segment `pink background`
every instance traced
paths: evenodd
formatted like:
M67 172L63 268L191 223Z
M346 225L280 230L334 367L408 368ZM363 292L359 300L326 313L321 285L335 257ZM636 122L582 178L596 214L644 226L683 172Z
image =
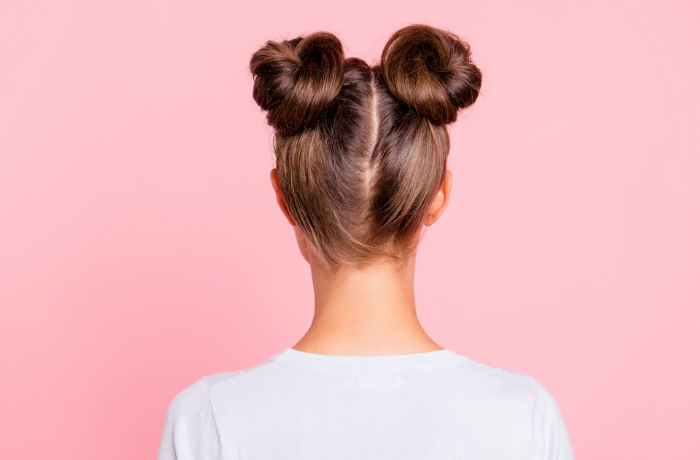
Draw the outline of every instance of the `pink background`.
M84 1L4 2L0 15L0 391L0 458L105 459L154 459L168 403L177 392L206 374L247 368L296 343L311 322L313 303L309 271L296 247L293 234L276 205L268 176L272 164L270 131L252 98L247 65L250 55L268 39L288 38L320 29L334 32L345 42L347 54L375 60L393 30L418 21L451 29L470 42L485 79L479 100L452 128L451 166L455 180L450 208L420 246L417 274L418 310L425 329L438 343L478 362L534 375L558 400L578 459L699 459L700 351L700 169L697 6L694 2L414 1L294 1Z

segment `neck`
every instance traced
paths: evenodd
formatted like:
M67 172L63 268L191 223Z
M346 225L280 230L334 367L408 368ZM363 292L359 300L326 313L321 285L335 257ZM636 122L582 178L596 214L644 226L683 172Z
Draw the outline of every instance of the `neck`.
M361 269L343 267L334 271L327 270L314 256L309 257L315 294L315 309L313 321L308 331L293 348L300 351L322 354L363 356L370 355L390 355L416 353L443 349L424 332L417 318L414 291L415 252L399 264L388 262L376 263Z

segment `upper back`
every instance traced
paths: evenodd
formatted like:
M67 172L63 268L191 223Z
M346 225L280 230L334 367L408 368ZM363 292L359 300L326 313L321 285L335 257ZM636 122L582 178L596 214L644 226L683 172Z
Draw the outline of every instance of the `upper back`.
M264 459L277 458L310 459L348 458L387 459L490 459L573 458L569 439L557 405L547 390L531 377L512 371L485 366L448 350L393 356L327 356L286 349L256 367L236 372L206 377L179 394L170 406L169 423L176 424L179 418L186 440L176 458ZM161 460L170 459L168 445L176 443L168 438L161 446Z

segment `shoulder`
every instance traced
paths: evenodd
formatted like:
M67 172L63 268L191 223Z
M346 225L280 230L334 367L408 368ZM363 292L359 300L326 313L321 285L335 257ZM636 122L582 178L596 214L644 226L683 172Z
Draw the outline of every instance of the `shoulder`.
M182 390L173 398L169 408L169 413L178 414L196 414L203 410L211 411L211 403L214 398L213 395L217 390L227 388L232 385L235 387L243 376L255 375L264 370L269 369L272 358L271 358L255 366L235 371L213 374L204 376L196 382Z
M574 460L573 450L566 426L559 406L550 392L541 384L532 378L534 395L533 412L533 423L534 445L533 458L538 458L562 460Z
M210 402L210 391L212 387L231 378L235 378L241 371L236 371L206 376L182 390L172 399L169 405L159 447L158 460L218 459L220 447L218 430L215 417Z
M202 413L210 411L210 391L213 386L226 381L242 373L244 371L234 371L204 376L194 383L180 391L170 402L167 415L168 419L175 418L191 417L196 418Z
M465 374L475 381L479 383L482 388L499 393L505 397L511 396L520 402L533 408L536 406L540 408L545 408L549 410L558 409L556 402L550 392L532 376L511 369L505 368L493 367L466 359L465 362Z
M476 387L486 393L490 393L502 400L514 403L527 405L533 403L536 396L536 388L537 383L532 376L513 370L505 368L493 367L467 359L465 359L463 366L463 373L466 379L470 380L471 385Z
M501 426L511 423L523 429L522 434L530 440L522 442L532 446L532 459L563 460L573 460L574 458L569 436L558 403L548 389L532 376L509 369L492 367L469 360L465 362L464 375L471 380L470 389L476 388L478 396L486 405L483 409L497 418Z

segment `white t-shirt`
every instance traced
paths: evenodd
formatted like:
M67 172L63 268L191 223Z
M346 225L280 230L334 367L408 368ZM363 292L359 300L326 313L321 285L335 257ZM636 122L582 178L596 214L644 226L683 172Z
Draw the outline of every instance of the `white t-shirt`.
M315 354L286 348L263 363L249 369L204 377L178 394L169 406L158 454L158 460L278 460L339 460L343 459L420 460L432 459L517 460L574 460L571 443L558 405L548 391L530 376L477 363L448 349L411 354L382 356L338 356Z

